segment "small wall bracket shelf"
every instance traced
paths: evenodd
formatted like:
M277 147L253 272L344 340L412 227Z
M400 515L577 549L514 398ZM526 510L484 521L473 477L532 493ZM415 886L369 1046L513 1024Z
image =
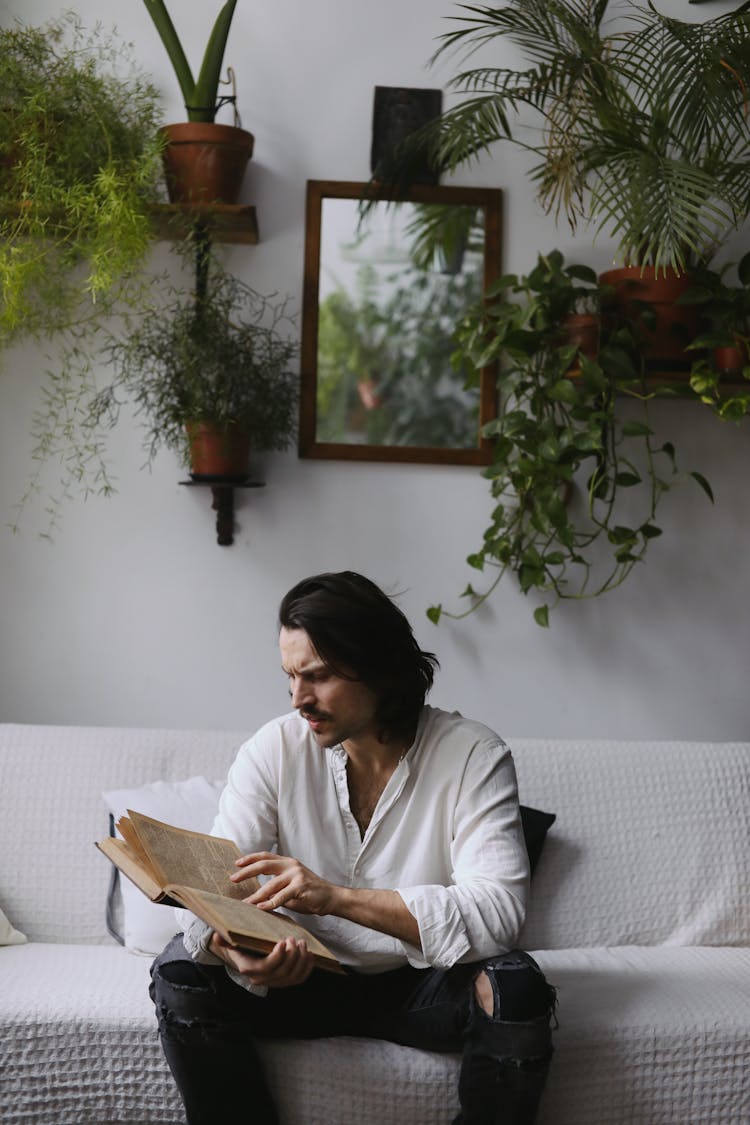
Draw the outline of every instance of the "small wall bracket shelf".
M265 483L252 480L248 477L238 477L200 476L191 473L191 480L179 481L180 485L196 487L210 487L212 494L212 508L216 513L217 544L222 545L232 545L234 541L235 520L234 493L235 488L265 488Z
M220 242L250 245L258 244L259 238L256 209L253 205L213 203L204 207L175 203L156 204L150 209L152 228L158 240L172 240L184 238L192 234L197 225L208 235Z

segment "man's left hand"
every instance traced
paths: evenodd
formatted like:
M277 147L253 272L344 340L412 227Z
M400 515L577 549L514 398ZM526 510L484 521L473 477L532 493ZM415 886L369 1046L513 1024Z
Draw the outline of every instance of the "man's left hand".
M257 891L244 900L265 910L276 909L283 906L300 913L318 915L335 914L338 887L322 878L307 868L296 859L277 855L268 851L243 856L236 860L237 871L230 878L237 884L250 877L264 875L272 876Z

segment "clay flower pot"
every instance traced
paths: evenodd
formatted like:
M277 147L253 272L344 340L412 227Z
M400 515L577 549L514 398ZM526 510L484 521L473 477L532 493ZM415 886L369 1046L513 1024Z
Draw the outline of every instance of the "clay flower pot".
M670 370L687 370L690 365L690 354L685 349L701 328L694 307L676 304L677 299L690 287L691 280L688 274L679 274L669 266L656 272L653 267L639 267L635 266L611 270L600 275L600 282L613 288L611 311L635 323L644 349L648 368ZM640 317L641 302L647 302L655 314L653 327Z
M239 478L246 477L249 471L250 439L249 434L239 426L233 425L223 429L206 422L192 422L186 424L190 450L191 473L194 478L205 478L226 477Z
M592 313L582 313L580 314L571 314L565 317L561 324L564 343L575 346L581 354L590 359L596 359L599 343L599 316ZM578 361L576 357L571 364L574 368L578 366Z
M724 374L739 375L743 369L750 361L747 348L741 340L737 340L734 346L715 347L714 352L714 365L716 370Z
M253 153L254 139L252 134L238 127L210 122L183 122L162 127L160 131L167 141L163 151L163 161L169 198L172 203L204 204L217 203L234 204L238 201L247 164Z

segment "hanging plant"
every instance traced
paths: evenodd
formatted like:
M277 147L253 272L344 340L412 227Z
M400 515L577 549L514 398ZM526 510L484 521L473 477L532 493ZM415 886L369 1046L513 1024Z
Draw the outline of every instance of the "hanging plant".
M74 488L107 492L110 488L99 441L84 425L84 407L95 385L93 371L100 329L117 310L136 308L150 299L149 282L142 269L152 244L150 205L159 198L161 159L157 129L159 101L157 91L135 66L129 46L100 28L89 33L74 14L69 14L36 28L17 23L0 32L0 349L30 339L55 347L40 401L32 421L33 456L36 464L29 487L18 503L18 518L32 495L39 489L43 466L54 459L59 463L59 492L49 498L52 524L62 499Z
M0 280L3 288L0 309L0 345L27 336L45 337L95 316L100 319L129 292L134 275L151 247L149 205L155 201L160 177L160 145L156 136L159 97L153 85L127 64L127 48L113 36L86 32L77 17L71 14L40 27L17 26L0 29Z
M455 614L436 604L427 611L431 621L468 616L485 601L508 571L516 576L522 592L543 598L533 613L537 624L548 626L550 610L562 599L594 598L618 587L644 558L652 540L661 534L656 512L663 495L680 479L693 478L711 499L709 483L698 472L679 473L673 443L657 440L649 418L649 404L655 392L647 387L643 361L631 324L602 318L598 351L594 358L580 350L561 327L567 315L583 304L597 306L608 295L587 266L566 265L559 250L542 257L528 276L504 275L490 288L487 301L464 318L459 327L456 359L477 375L487 364L499 363L500 414L482 432L493 441L492 462L484 471L495 505L480 547L466 559L473 569L493 576L482 592L469 583L462 594L469 606Z

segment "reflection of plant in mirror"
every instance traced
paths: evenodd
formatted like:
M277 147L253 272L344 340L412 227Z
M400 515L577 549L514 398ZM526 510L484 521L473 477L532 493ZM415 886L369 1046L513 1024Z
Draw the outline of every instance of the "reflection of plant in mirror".
M648 404L654 393L645 385L643 361L637 350L633 325L602 323L598 356L589 359L568 342L560 327L560 310L568 311L572 294L588 287L595 296L599 288L594 272L581 267L565 267L562 255L556 251L540 259L528 277L503 276L490 289L487 302L466 316L459 331L459 356L476 370L498 360L502 413L482 431L494 441L492 464L485 470L496 505L480 549L466 560L477 571L496 570L496 577L482 594L469 584L464 592L470 606L465 612L445 616L464 617L485 601L508 569L516 575L523 592L551 595L553 607L562 598L594 597L618 587L644 557L651 540L662 533L654 520L661 496L678 480L672 443L657 444L649 419ZM533 614L538 624L548 626L549 605L541 604ZM437 623L444 611L438 604L427 613ZM709 495L709 486L698 473L689 473ZM571 364L578 364L578 373L571 377Z
M481 273L473 270L451 274L407 270L382 281L374 267L366 266L359 269L354 297L339 286L321 302L319 313L317 427L317 441L448 448L473 448L478 441L478 393L464 389L464 373L451 370L455 327L468 306L475 304L481 293Z
M415 203L413 216L405 227L404 233L411 241L409 252L415 268L426 271L436 265L447 273L458 272L461 268L465 253L470 252L483 254L485 235L482 209L473 206Z

